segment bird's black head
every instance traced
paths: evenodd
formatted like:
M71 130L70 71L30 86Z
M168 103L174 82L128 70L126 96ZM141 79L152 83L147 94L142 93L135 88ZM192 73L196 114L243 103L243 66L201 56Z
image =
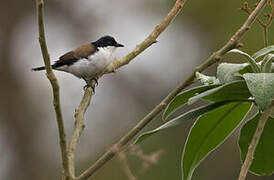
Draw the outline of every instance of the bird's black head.
M96 41L91 43L98 48L99 47L105 47L109 46L120 47L124 47L124 45L117 43L115 39L113 37L109 36L104 36L102 37Z

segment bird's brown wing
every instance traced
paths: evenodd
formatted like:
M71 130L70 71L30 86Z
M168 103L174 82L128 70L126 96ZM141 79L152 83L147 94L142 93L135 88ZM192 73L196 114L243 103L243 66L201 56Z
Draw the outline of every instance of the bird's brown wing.
M96 52L96 48L91 44L89 44L91 43L80 46L77 48L61 56L58 61L57 60L53 66L55 68L65 65L71 65L80 59L86 58L95 52Z

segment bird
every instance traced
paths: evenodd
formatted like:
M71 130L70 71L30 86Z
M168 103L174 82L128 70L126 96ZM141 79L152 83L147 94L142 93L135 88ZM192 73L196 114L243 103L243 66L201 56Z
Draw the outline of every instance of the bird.
M115 51L118 47L123 47L125 46L119 43L110 35L106 35L93 42L81 45L59 57L59 58L55 63L51 65L52 69L59 71L63 71L71 74L79 78L84 80L87 84L83 88L92 87L93 91L95 90L95 85L98 85L98 77L107 67L114 59L113 55ZM45 66L37 67L31 69L34 71L38 71L45 70ZM94 85L93 81L97 82Z

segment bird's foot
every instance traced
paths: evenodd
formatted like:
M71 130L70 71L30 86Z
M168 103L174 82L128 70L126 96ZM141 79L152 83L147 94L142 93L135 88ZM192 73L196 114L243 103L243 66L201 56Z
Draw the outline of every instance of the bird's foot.
M88 87L91 87L93 91L93 94L95 94L95 87L98 86L98 79L96 78L92 78L94 79L86 80L85 80L87 84L83 87L84 92Z
M83 89L85 92L87 88L91 87L92 89L93 94L95 94L95 86L93 86L86 84L83 88Z
M91 83L95 82L95 86L98 86L98 79L97 78L93 78L92 80L91 78Z

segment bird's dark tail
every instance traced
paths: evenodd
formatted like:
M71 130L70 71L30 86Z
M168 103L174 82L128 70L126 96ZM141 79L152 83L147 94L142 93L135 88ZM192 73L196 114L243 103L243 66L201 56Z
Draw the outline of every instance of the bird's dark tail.
M45 70L45 66L40 67L32 68L32 71L38 71Z

